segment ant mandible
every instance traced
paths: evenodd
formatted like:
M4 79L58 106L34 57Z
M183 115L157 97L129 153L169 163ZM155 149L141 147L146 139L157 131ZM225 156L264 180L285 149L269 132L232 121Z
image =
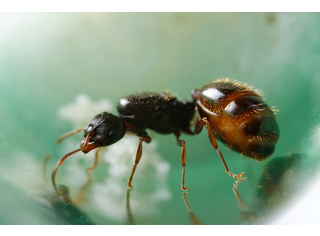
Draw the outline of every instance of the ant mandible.
M179 139L181 132L191 135L200 133L203 127L206 126L211 144L216 150L220 157L227 173L233 178L244 179L244 172L237 175L230 172L215 139L218 139L228 147L242 155L258 160L263 160L272 154L279 137L279 129L275 117L273 109L268 106L258 94L258 92L245 85L226 79L213 81L200 89L192 90L193 101L185 101L179 102L174 95L166 93L142 93L128 96L119 100L117 108L120 116L118 117L110 113L104 112L97 115L90 121L86 128L79 128L60 137L57 142L82 130L85 132L80 144L80 148L67 154L61 158L52 174L52 182L56 191L55 177L59 166L63 163L66 158L79 151L86 153L97 148L95 164L90 170L95 169L99 148L103 146L108 146L122 139L125 133L133 133L140 137L134 165L128 183L128 187L132 188L131 182L137 166L141 158L142 152L142 142L151 143L151 137L147 135L146 128L161 134L175 134L178 143L182 148L181 158L182 166L182 179L181 184L182 190L188 190L184 183L185 176L186 154L185 141ZM190 131L190 125L194 115L196 106L201 119L196 124L194 131Z

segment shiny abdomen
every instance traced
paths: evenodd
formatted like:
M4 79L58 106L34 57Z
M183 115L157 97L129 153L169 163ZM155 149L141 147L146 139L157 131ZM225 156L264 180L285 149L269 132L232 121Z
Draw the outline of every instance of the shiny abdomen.
M223 142L229 148L236 151L245 156L248 156L257 160L263 160L273 153L279 137L279 128L273 111L262 99L257 92L246 86L239 83L227 80L218 80L205 86L197 91L197 105L199 113L202 118L206 117L210 124L216 138Z

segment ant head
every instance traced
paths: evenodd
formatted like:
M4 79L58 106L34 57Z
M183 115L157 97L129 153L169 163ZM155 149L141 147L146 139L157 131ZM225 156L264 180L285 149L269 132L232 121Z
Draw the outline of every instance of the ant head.
M82 150L85 154L98 147L110 145L120 140L124 136L126 132L126 128L125 124L122 119L110 113L104 112L99 114L92 119L84 130L85 133L82 139L80 144L80 148L85 148Z

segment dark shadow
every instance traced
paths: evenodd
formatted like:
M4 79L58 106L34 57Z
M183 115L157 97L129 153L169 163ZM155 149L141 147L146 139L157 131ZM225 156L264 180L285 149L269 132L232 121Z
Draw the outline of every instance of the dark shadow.
M76 206L70 197L69 188L63 185L58 185L57 187L60 193L59 197L55 192L41 196L38 200L38 206L40 206L42 212L45 216L50 218L55 221L59 224L85 225L92 225L93 223L89 217L82 211Z
M236 188L232 188L238 202L242 217L245 222L251 224L263 223L266 219L266 217L271 215L283 207L294 194L303 189L303 187L313 174L313 172L308 163L309 161L307 156L303 154L296 153L281 157L277 157L268 162L264 167L260 178L257 184L250 206L247 205L242 199Z

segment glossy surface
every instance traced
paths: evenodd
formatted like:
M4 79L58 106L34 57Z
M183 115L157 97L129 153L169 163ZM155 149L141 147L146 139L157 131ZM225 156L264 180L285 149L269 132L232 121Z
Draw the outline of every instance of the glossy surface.
M262 160L268 157L273 153L280 134L278 125L274 114L272 110L254 90L249 87L238 82L227 79L221 79L210 83L199 89L193 92L193 96L198 99L197 106L200 116L207 118L213 130L215 137L224 143L227 147L240 153L241 155L248 156L257 160Z
M161 134L168 134L176 132L180 130L183 131L189 129L191 122L195 113L195 106L194 102L184 101L182 102L178 101L174 95L166 93L153 93L149 92L147 93L143 93L131 95L121 99L118 103L117 108L121 118L123 119L126 124L128 131L135 133L142 136L146 129L150 129Z
M81 141L80 146L81 147L83 146L88 135L90 134L89 142L89 146L82 152L86 153L96 148L101 147L108 146L120 140L124 136L126 132L126 128L123 120L116 116L110 113L106 112L102 112L94 117L89 123L85 129L85 133Z

